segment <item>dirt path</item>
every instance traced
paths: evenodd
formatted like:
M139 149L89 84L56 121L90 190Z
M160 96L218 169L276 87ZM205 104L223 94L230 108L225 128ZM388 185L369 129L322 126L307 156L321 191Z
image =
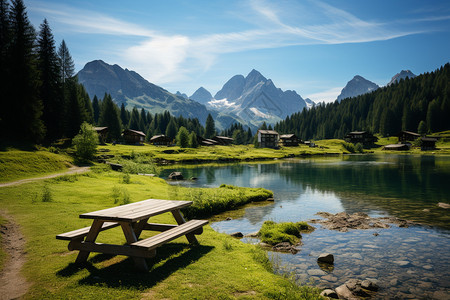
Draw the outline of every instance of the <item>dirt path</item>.
M52 174L44 176L19 180L5 183L0 183L0 187L4 187L9 186L18 185L22 184L39 180L52 178L64 175L77 174L83 173L89 171L89 167L78 167L74 166L65 171L60 173Z
M11 216L10 216L4 211L0 209L0 215L7 220L5 224L1 225L2 248L4 249L7 255L6 261L2 270L0 270L0 299L15 299L24 295L28 290L31 285L22 275L20 272L26 260L25 246L25 240L22 234L21 234L19 225L14 222Z

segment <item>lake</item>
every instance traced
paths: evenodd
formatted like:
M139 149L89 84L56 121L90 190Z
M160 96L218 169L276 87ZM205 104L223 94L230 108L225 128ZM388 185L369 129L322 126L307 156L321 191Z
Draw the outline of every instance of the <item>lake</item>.
M216 187L224 183L238 186L263 187L273 191L275 201L266 205L245 206L237 215L234 211L232 220L215 222L210 225L218 232L231 233L239 231L245 234L257 232L265 220L298 222L321 218L315 214L323 211L331 213L345 212L350 213L363 212L372 217L392 216L413 221L416 225L404 228L393 225L387 229L351 229L347 232L340 232L323 228L320 224L312 224L317 230L303 235L301 249L297 254L269 252L277 272L292 274L300 282L326 288L335 288L351 278L363 280L367 278L377 282L380 288L376 298L423 298L450 299L450 210L439 207L438 202L450 203L450 157L397 155L345 155L336 157L294 159L257 163L244 163L228 165L202 166L178 166L163 171L160 176L164 178L172 171L181 171L186 178L197 177L196 181L182 181L171 183L195 187ZM319 254L329 252L335 256L334 268L320 268L316 261ZM255 238L242 238L242 242L259 243Z

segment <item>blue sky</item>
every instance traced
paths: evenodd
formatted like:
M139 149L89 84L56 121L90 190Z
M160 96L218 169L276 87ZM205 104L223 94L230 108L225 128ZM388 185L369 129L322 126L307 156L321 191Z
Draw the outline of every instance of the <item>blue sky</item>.
M64 38L79 71L87 62L98 59L136 71L146 79L172 92L179 91L191 96L201 85L214 95L228 79L237 74L247 75L252 69L256 69L284 90L294 90L304 98L308 97L315 101L334 101L346 83L358 74L382 86L388 83L392 76L407 68L417 75L432 71L450 61L450 2L446 0L440 1L384 1L339 0L309 1L228 0L212 1L178 0L155 1L69 0L65 1L47 0L25 1L29 18L37 30L45 17L48 20L58 45Z

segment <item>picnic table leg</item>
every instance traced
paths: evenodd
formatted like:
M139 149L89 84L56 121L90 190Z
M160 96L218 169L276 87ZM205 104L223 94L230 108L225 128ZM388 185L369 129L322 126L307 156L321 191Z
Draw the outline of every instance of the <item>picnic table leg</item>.
M179 209L175 209L177 210L172 210L172 213L178 225L180 225L186 222ZM189 233L185 235L190 244L198 244L198 241L195 236L194 233Z
M126 222L120 222L120 223L128 244L129 244L133 243L137 241L137 238L134 230L131 224ZM144 258L140 257L132 257L137 268L143 271L148 271L148 267L146 262Z
M149 218L144 218L146 219L143 219L137 223L134 224L133 229L134 227L134 232L137 239L139 239L139 237L148 221Z
M90 230L85 239L85 242L95 242L96 239L104 222L99 220L95 219L90 229ZM75 262L78 263L85 263L90 253L90 251L81 250L79 253Z

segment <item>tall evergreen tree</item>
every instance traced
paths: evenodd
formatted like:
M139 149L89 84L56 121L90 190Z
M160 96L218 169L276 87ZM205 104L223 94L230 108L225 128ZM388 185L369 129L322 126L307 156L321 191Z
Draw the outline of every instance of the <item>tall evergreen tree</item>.
M63 39L58 49L59 68L60 72L60 78L63 83L68 79L73 77L75 69L73 60L71 56L68 48L64 40Z
M39 89L40 85L35 52L35 31L28 18L25 6L22 0L16 0L12 2L10 14L11 38L9 62L10 68L10 87L11 93L10 98L13 94L15 99L9 99L4 107L8 113L5 117L4 123L6 132L13 138L37 142L41 141L44 137L45 133L45 126L40 118L42 114L42 101L39 97Z
M121 104L120 115L121 121L124 127L128 128L129 120L129 114L125 107L124 103Z
M100 109L99 101L96 95L95 95L92 102L93 112L93 121L95 125L97 125L99 121Z
M2 108L0 111L0 137L5 134L4 129L6 129L4 122L6 115L11 113L8 108L7 102L10 101L10 78L10 53L11 39L12 39L10 22L9 17L9 5L7 0L0 0L0 81L2 84L2 97L0 97L0 104Z
M165 135L173 140L176 137L177 133L177 126L174 118L172 118L169 123L166 129Z
M99 120L100 126L108 127L108 140L116 140L120 138L121 134L122 127L120 119L119 110L116 104L112 100L111 96L108 93L103 100L102 109L100 114L100 118Z
M132 109L130 120L128 126L129 129L135 130L139 130L139 119L140 117L139 112L136 106Z
M41 23L38 39L38 45L37 49L38 57L38 66L40 73L41 84L40 91L40 96L43 102L43 113L42 118L47 130L46 138L49 142L62 136L63 132L63 121L64 116L62 113L64 107L61 93L59 92L60 86L59 68L58 57L56 51L54 39L49 24L45 18L42 24Z
M214 120L211 115L212 114L208 114L206 121L205 128L205 138L209 139L210 138L214 137L216 133L215 124Z

